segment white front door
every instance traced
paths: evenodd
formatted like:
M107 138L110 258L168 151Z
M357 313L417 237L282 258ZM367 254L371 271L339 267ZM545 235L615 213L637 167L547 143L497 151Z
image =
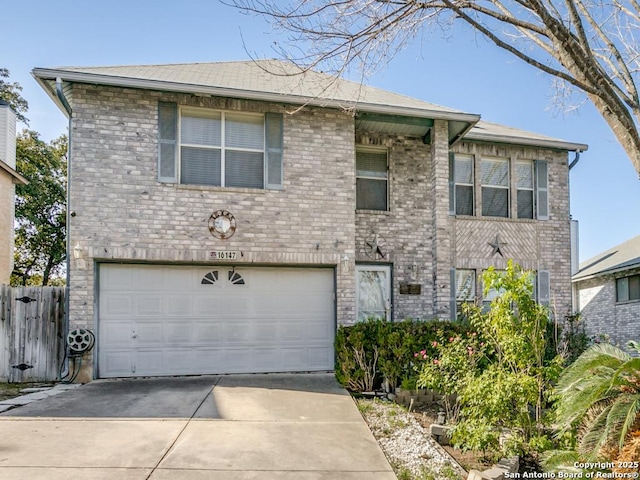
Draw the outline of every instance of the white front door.
M361 321L371 318L390 320L391 316L391 267L387 265L356 265L357 299L357 321Z

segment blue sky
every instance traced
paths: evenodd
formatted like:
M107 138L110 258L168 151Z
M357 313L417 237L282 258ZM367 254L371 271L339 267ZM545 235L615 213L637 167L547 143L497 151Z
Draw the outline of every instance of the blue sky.
M628 158L594 108L587 101L576 113L559 114L553 104L554 92L550 78L492 46L463 27L454 31L454 39L445 39L437 32L426 34L391 61L387 68L366 80L367 84L467 112L481 114L483 119L579 143L588 143L589 147L571 173L571 215L580 222L580 260L585 260L640 233L640 181ZM4 23L0 29L0 66L10 69L11 79L23 85L23 95L29 103L30 128L41 133L42 139L51 140L66 131L67 120L29 74L34 67L119 65L247 60L250 53L258 57L274 57L273 44L282 40L264 19L244 15L214 0L139 0L99 2L71 0L48 1L22 0L4 3L3 8Z

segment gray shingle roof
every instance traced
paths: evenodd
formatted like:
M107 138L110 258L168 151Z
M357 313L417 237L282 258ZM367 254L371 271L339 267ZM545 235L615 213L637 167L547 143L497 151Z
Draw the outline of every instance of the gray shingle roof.
M455 141L460 133L465 139L488 141L553 148L564 150L586 150L587 146L543 136L512 128L484 122L478 123L480 116L354 82L315 71L302 71L297 66L278 60L247 61L153 65L35 68L32 73L56 103L60 105L53 83L58 77L67 83L88 83L212 95L281 102L297 105L305 104L338 108L352 109L359 112L446 120L450 121L450 140ZM467 130L474 125L472 132Z
M599 254L580 264L580 269L573 277L573 281L577 281L596 276L613 273L637 267L640 267L640 235L610 249Z

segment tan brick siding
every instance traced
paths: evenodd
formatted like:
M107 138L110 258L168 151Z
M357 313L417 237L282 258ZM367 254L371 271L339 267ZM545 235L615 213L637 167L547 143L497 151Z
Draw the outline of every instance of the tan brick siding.
M337 324L349 324L355 322L355 262L390 264L393 272L393 319L450 317L450 268L483 269L492 264L500 269L505 260L492 256L488 244L499 231L506 253L527 268L550 270L556 310L565 314L571 303L570 285L568 175L566 154L544 150L461 144L455 149L477 155L496 155L549 160L551 219L546 221L469 217L457 218L449 215L448 180L449 151L447 121L435 121L429 146L419 139L354 131L354 117L348 113L324 108L304 108L291 114L284 105L259 102L84 85L73 86L73 102L70 210L74 212L69 229L71 246L80 245L83 259L71 259L70 292L70 326L96 327L95 265L107 261L207 264L209 251L223 249L242 252L240 263L260 265L332 266L337 274ZM160 184L157 180L157 101L228 110L284 113L284 187L281 191ZM355 150L357 145L380 145L389 151L389 212L355 211ZM206 228L212 211L228 209L237 219L237 232L229 240L216 240ZM386 258L369 258L365 251L365 241L377 233ZM422 287L421 295L399 295L401 283L418 283ZM347 269L341 264L347 256Z
M640 274L640 268L615 275L604 275L581 281L575 283L579 310L589 336L604 336L609 338L612 343L621 347L625 347L628 341L632 340L636 341L640 340L640 300L616 303L616 278L629 275Z

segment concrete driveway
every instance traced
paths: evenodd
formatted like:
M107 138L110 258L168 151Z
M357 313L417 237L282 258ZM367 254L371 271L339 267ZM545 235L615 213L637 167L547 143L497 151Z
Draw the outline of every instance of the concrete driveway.
M61 479L185 480L218 479L226 480L277 479L291 480L354 479L395 480L395 475L348 393L338 385L331 374L302 374L280 375L271 374L111 380L101 380L0 414L0 479L56 480Z

